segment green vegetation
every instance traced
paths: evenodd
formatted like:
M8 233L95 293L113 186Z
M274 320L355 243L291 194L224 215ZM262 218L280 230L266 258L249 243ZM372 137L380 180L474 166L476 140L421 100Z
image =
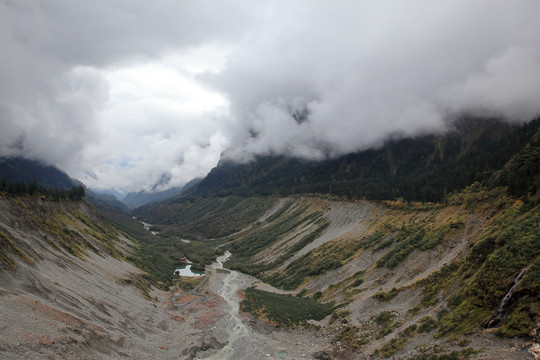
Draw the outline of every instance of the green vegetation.
M52 166L49 166L37 160L32 160L19 157L0 157L0 192L8 191L11 183L17 192L21 192L22 188L26 186L26 190L30 193L35 194L38 187L45 189L55 189L65 191L81 184L72 179L65 173Z
M513 195L520 196L537 192L540 186L537 130L540 126L540 118L519 127L494 119L462 118L453 125L455 130L442 135L432 135L388 141L379 149L372 149L318 162L311 162L284 156L260 156L254 161L246 164L224 163L214 169L198 186L194 193L201 195L228 195L233 194L245 196L279 194L283 195L300 194L324 194L359 199L393 200L401 197L406 201L445 202L448 194L460 190L477 181L490 186L508 186Z
M376 338L381 338L393 332L395 328L396 328L402 324L395 322L396 316L395 314L389 311L382 311L373 319L375 323L379 325L379 331Z
M439 301L438 296L441 288L445 288L448 283L454 279L454 276L457 271L459 267L458 263L454 262L449 265L445 266L440 270L431 274L428 278L420 282L420 283L423 288L423 294L422 305L427 306L431 306L436 305Z
M354 350L361 348L364 345L369 343L369 338L368 334L360 334L360 328L356 326L352 325L345 325L335 339L337 341L344 341Z
M317 276L328 270L340 267L343 263L343 261L351 256L358 250L358 245L352 242L331 241L313 250L293 261L286 267L284 271L277 272L269 276L264 277L264 280L275 286L288 290L296 289L308 276Z
M418 325L417 324L413 324L409 326L403 331L403 335L407 336L408 337L412 336L417 330L418 329Z
M165 201L146 205L135 210L133 214L159 227L161 236L180 236L186 239L199 240L224 237L240 231L253 223L275 204L276 199L269 197L253 197L249 198L237 196L215 197L201 197L188 196L180 198L175 198Z
M296 326L306 326L308 320L312 319L317 320L321 320L332 313L333 307L327 304L321 304L308 298L277 294L260 290L251 287L245 290L245 298L241 303L241 310L252 314L260 319L268 321L277 326L293 327Z
M384 255L377 263L377 267L381 267L385 266L389 268L393 268L396 266L410 254L415 250L420 250L424 251L433 248L441 242L444 236L444 232L449 229L438 230L434 232L427 234L425 229L415 225L403 226L393 240L399 243L391 250Z
M318 218L316 222L317 227L292 246L287 250L287 254L289 257L293 255L302 249L320 236L324 230L328 227L330 223L328 220L321 217L323 215L320 213L315 213Z
M280 216L272 216L266 220L264 224L245 237L231 244L229 248L233 254L226 266L252 275L256 275L268 270L275 269L297 252L316 239L329 226L329 221L322 217L322 211L317 211L311 212L307 211L307 205L296 208L287 207L288 211L279 212ZM253 255L270 246L289 234L293 231L308 225L312 227L309 231L305 231L292 237L289 241L293 241L293 239L302 236L302 238L289 247L285 253L272 262L268 263L259 262L255 264L253 259Z
M483 189L474 191L470 188L460 196L469 204L480 206L473 194L477 194L484 199L488 198L490 202L504 207L491 221L472 247L467 256L444 267L419 283L424 293L422 304L426 306L433 306L438 304L441 289L449 289L451 284L460 284L459 291L448 298L448 309L439 312L437 324L439 329L437 336L443 336L451 334L461 334L481 328L496 312L502 299L510 289L514 279L523 269L528 268L508 309L508 316L496 333L506 336L518 336L527 335L531 330L539 313L537 309L540 301L538 295L540 288L540 235L537 228L540 223L540 206L534 198L525 203L520 200L514 200L498 190L490 191Z
M25 196L34 196L39 195L48 200L57 201L63 200L78 201L85 198L85 190L84 186L74 186L68 190L63 190L50 187L39 186L37 180L33 180L28 183L21 181L13 183L9 183L4 177L0 183L0 192L12 197Z
M307 217L303 215L306 211L306 207L302 207L294 210L265 227L263 227L238 241L235 241L231 246L231 250L235 256L242 257L250 257L276 241L282 236L295 229L301 224L305 222L311 222L322 215L319 213L313 213Z
M0 263L3 267L0 267L0 271L3 269L13 270L15 267L15 261L10 254L16 255L28 263L34 263L24 252L14 245L10 237L1 231L0 232Z
M409 341L408 339L403 337L398 337L400 338L394 338L380 348L375 351L375 354L379 355L385 358L387 358L393 355L398 351L402 349Z
M388 142L381 150L372 150L316 163L284 157L262 157L249 164L225 164L215 169L190 195L139 209L137 215L158 226L163 236L158 243L146 238L139 240L138 256L146 269L155 262L167 263L181 254L190 257L188 250L206 254L197 264L203 264L215 255L209 249L230 235L228 247L234 254L228 266L256 276L282 289L296 289L308 279L345 265L365 251L378 258L376 271L384 275L373 285L371 275L365 289L358 289L364 282L364 276L342 278L319 295L329 300L339 292L343 301L354 300L357 293L381 286L386 278L393 276L394 269L421 252L439 248L445 254L458 243L461 256L412 286L424 293L421 302L406 316L415 317L424 306L429 312L441 308L436 318L424 317L408 329L409 334L435 332L435 336L457 335L480 329L494 314L517 274L527 267L527 272L508 307L508 315L496 332L503 336L527 335L540 313L540 242L538 228L540 221L539 167L540 119L519 127L488 120L470 120L457 123L458 131L444 136L431 136ZM313 209L294 200L287 203L265 221L254 222L275 204L275 194L298 194L320 194L322 204L335 195L345 198L384 199L381 218L367 228L366 235L359 239L335 239L295 259L279 271L275 271L328 228L328 223L322 215L326 205ZM385 336L396 329L396 319L381 324L377 316L377 336ZM222 238L218 240L194 242L200 249L187 248L177 239L181 237L192 239ZM399 292L399 288L377 292L374 297L382 301L392 300ZM280 256L266 260L262 254L273 245ZM411 278L424 271L421 263L407 271ZM381 351L387 354L405 344L393 342ZM348 327L346 338L362 338L353 327ZM153 269L155 278L167 273L163 270ZM419 204L411 200L432 201Z
M418 332L422 333L426 333L429 332L437 327L437 322L432 318L429 316L424 316L420 321L418 328Z
M175 284L178 288L184 292L187 292L196 288L204 279L203 275L199 277L180 277L175 280Z
M50 250L62 251L79 258L85 261L89 251L101 256L106 254L118 258L124 257L118 245L124 246L123 233L115 228L103 217L89 207L85 200L74 201L66 200L60 202L46 199L43 195L36 195L6 196L2 198L6 206L12 208L19 218L20 223L24 225L25 229L39 236L50 246ZM15 255L28 263L32 263L35 259L40 257L33 248L23 242L16 242L17 237L12 236L7 230L1 230L0 235L0 247L2 254L0 258L4 267L13 269L15 262L11 255Z
M386 301L390 300L396 296L399 292L395 287L388 291L381 291L374 294L373 297L377 299L382 301Z
M193 263L192 270L197 271L204 271L205 266L210 264L215 260L216 256L221 255L223 251L215 248L213 241L192 241L188 243L183 241L178 237L167 237L155 236L144 230L139 223L127 216L123 215L118 215L114 220L117 226L127 233L136 245L133 252L126 258L147 273L143 277L150 283L161 289L167 290L174 282L175 277L173 273L177 266L180 265L180 258L185 257L189 258Z
M379 230L376 230L376 231L366 238L361 241L359 245L361 247L365 249L367 249L373 245L373 244L377 243L384 238L385 234L385 233ZM394 241L392 239L392 241L389 245Z

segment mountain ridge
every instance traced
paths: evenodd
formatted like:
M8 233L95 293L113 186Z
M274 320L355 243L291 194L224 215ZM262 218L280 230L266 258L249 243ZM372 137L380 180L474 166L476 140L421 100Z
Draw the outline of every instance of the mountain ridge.
M34 180L41 186L48 188L52 188L60 190L68 190L75 186L80 186L81 182L70 177L63 171L54 166L45 163L39 160L16 157L0 157L0 180L13 184L13 183L22 182L26 184Z
M350 198L385 199L402 198L415 201L442 201L449 192L461 189L475 181L485 181L536 134L539 128L540 120L536 119L522 126L512 125L496 119L464 119L454 124L454 130L444 135L431 135L387 141L382 148L363 151L317 162L283 156L260 156L254 161L242 165L223 159L191 193L198 195L257 195L313 193L339 195Z

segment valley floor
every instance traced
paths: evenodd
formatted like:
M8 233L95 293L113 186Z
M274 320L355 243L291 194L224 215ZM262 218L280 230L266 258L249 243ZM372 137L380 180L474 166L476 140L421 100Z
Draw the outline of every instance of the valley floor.
M290 291L281 290L238 271L222 270L223 257L207 269L208 281L198 292L210 296L183 307L175 307L171 300L179 291L146 290L139 282L142 271L124 260L106 245L113 236L115 249L128 253L132 247L129 239L111 229L84 203L47 203L35 198L22 203L12 199L0 199L0 232L3 248L0 278L0 359L205 359L224 360L289 359L319 359L352 360L385 358L425 360L482 359L507 360L534 359L531 337L501 337L476 325L471 331L450 336L437 336L437 330L446 325L441 319L450 307L447 300L459 292L457 277L427 302L423 282L451 262L465 258L482 239L481 235L497 218L502 219L511 212L521 216L515 204L497 212L490 203L469 210L462 205L402 211L396 204L380 204L368 202L335 202L323 199L299 198L280 201L283 211L273 208L274 215L266 214L243 232L235 234L237 243L256 235L270 234L269 230L295 220L298 225L289 229L251 258L255 266L271 261L295 248L300 255L293 254L260 277L277 285L336 257L340 261L332 268L325 268L318 273L310 272ZM284 328L271 325L268 317L239 313L242 291L253 285L270 292L298 294L325 302L333 301L342 306L331 315L307 328ZM409 241L415 240L421 225L427 231L445 231L436 245L422 249L419 245L393 267L377 266L377 262ZM360 247L380 229L388 231L368 246ZM310 243L300 247L311 234L317 234ZM454 352L454 357L436 357ZM64 227L55 230L60 222Z
M112 258L93 257L85 261L73 261L59 268L57 264L21 267L13 275L5 273L1 275L0 312L2 316L0 347L0 357L4 359L113 359L117 358L150 359L310 359L319 351L324 351L335 359L368 359L365 353L348 351L331 342L340 328L327 328L327 321L320 323L325 331L309 330L281 329L230 308L238 305L240 298L237 291L250 286L256 279L236 272L221 273L209 268L209 281L203 290L210 294L210 298L179 308L172 306L170 293L157 290L150 293L152 301L142 296L138 288L120 283L122 278L138 271L130 265ZM483 351L472 358L488 359L534 359L525 349L525 344L521 339L503 340L488 333L471 337L469 346ZM459 345L437 340L446 350L460 349ZM240 333L231 338L235 331ZM237 316L241 322L234 321Z
M152 301L143 297L138 289L121 283L120 279L138 271L126 263L112 258L93 257L84 261L71 261L59 269L43 262L38 266L21 266L15 274L3 273L0 278L0 312L2 316L0 344L0 359L112 359L119 358L146 359L254 359L283 358L288 359L311 358L312 350L329 346L329 339L322 338L315 332L307 330L298 331L278 329L261 322L248 320L231 310L231 304L237 307L240 300L237 291L248 286L255 279L235 272L220 274L209 268L210 277L208 285L201 291L208 292L210 297L181 308L172 306L170 293L157 290L151 292ZM243 333L235 338L230 338L238 329L231 328L230 324L243 326ZM235 315L239 321L233 322Z

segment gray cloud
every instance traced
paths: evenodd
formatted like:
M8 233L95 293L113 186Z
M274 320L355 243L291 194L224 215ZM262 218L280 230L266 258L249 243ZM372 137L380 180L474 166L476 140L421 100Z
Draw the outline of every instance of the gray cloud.
M449 117L465 112L506 117L509 121L522 122L540 114L540 3L535 0L516 0L370 1L268 1L262 2L228 1L146 1L0 0L0 155L21 155L48 160L93 186L124 191L150 189L163 177L171 180L166 186L180 185L209 171L217 162L222 151L228 147L227 156L245 161L256 154L282 153L315 159L378 146L386 137L444 131Z
M444 130L448 116L466 111L506 117L509 121L527 121L540 113L539 42L536 34L540 33L540 3L532 1L505 2L501 1L440 1L436 2L414 1L405 3L395 2L340 2L331 6L285 7L278 13L271 14L258 35L241 44L231 58L224 72L216 75L214 81L231 99L235 121L244 132L240 133L233 127L237 147L228 153L232 158L249 159L254 154L285 153L314 158L345 153L378 145L385 138L394 134L411 135ZM291 107L303 103L310 115L307 122L299 124L291 114ZM283 24L278 30L274 28L276 23Z

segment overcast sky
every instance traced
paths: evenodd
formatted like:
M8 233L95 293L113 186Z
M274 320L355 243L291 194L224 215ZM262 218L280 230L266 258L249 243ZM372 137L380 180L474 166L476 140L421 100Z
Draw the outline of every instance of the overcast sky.
M193 178L203 176L219 162L220 154L245 162L258 154L285 154L318 159L376 146L390 136L403 136L444 131L449 118L465 113L503 117L512 122L526 122L540 114L540 1L536 0L372 0L239 1L223 0L0 0L0 156L19 155L46 160L95 189L114 189L121 192L147 190L160 183L160 189L184 184Z

